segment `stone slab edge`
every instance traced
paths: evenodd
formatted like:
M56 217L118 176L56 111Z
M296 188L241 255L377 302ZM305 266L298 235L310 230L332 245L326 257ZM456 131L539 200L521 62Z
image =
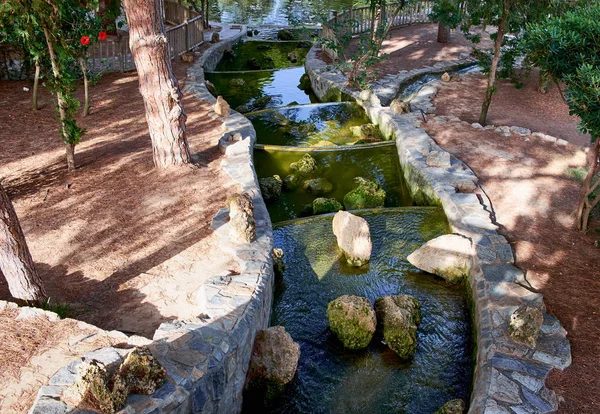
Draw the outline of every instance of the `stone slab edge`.
M209 279L196 299L202 311L197 318L189 320L177 320L161 324L149 346L153 354L167 370L167 382L151 396L131 395L120 413L167 413L214 412L233 413L241 411L242 395L253 342L257 331L268 327L272 303L274 280L271 253L273 246L272 224L260 192L253 164L252 152L256 137L252 124L240 114L233 111L225 120L212 113L212 117L223 120L223 136L220 141L226 143L221 167L230 175L239 189L251 195L255 208L254 214L257 224L255 241L248 244L238 244L230 240L228 234L227 211L222 210L213 220L213 227L219 239L219 247L230 254L239 264L240 274L232 275L225 269L222 275ZM59 399L62 391L75 381L78 365L87 358L98 358L109 363L119 363L122 351L111 348L105 348L78 359L63 368L51 378L49 384L40 388L36 401L30 411L31 414L70 412L74 410ZM217 101L207 90L204 81L204 70L213 70L225 51L247 34L243 27L239 35L226 39L212 46L189 68L184 91L212 104ZM235 142L227 138L237 136Z
M307 55L306 68L317 96L326 96L331 88L343 91L354 98L364 108L372 122L378 125L386 137L395 140L403 173L417 203L443 206L453 232L470 238L473 244L473 264L467 285L471 295L472 315L476 339L474 376L469 413L548 413L558 410L557 394L545 387L545 379L553 368L564 369L571 364L570 345L564 329L556 318L546 313L542 295L527 289L523 272L515 266L512 249L505 238L497 232L498 227L491 219L492 207L489 199L483 194L457 192L458 183L470 182L479 186L477 176L462 162L450 154L448 164L443 167L428 167L427 162L428 155L446 153L423 129L418 128L420 114L394 114L389 107L383 107L373 93L347 90L345 76L326 69L326 64L317 57L318 44ZM538 307L544 312L544 322L535 348L516 343L506 334L510 315L522 304ZM432 91L424 91L421 96L428 95Z

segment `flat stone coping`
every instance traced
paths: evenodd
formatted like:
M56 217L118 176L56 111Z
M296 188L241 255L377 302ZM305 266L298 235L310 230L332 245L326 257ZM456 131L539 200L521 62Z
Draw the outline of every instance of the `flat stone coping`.
M251 195L255 207L256 239L252 243L240 244L229 239L228 209L222 209L212 221L212 226L219 239L219 248L232 255L241 270L239 274L232 274L226 269L206 282L197 298L202 311L195 319L177 320L161 324L148 347L167 372L167 379L164 385L152 395L130 395L120 413L157 413L217 412L232 413L241 411L242 394L254 339L256 332L268 326L272 303L274 277L271 253L273 248L272 224L260 192L253 165L252 152L256 139L256 134L249 120L233 110L228 117L222 118L213 113L212 117L223 121L221 142L226 142L221 168L229 175L240 191ZM129 350L109 347L86 354L63 368L51 378L48 385L41 387L30 414L65 413L75 410L60 400L62 392L76 380L77 368L85 359L96 359L110 366L122 362ZM225 51L246 36L246 28L223 31L229 36L210 47L189 70L184 90L199 99L213 104L217 101L206 89L203 70L213 70ZM229 140L233 135L238 139Z
M364 108L372 122L378 125L385 136L395 140L403 173L414 199L418 204L443 206L453 232L469 238L473 244L473 264L467 285L471 296L473 325L476 338L474 377L469 413L544 413L557 411L558 407L557 395L545 386L545 381L552 368L564 369L571 364L570 344L558 319L547 314L542 295L526 288L524 273L514 265L513 252L507 240L497 232L498 226L491 220L492 204L485 194L459 193L458 187L464 188L463 184L480 187L477 177L464 163L445 151L419 126L422 115L414 112L400 115L381 105L384 100L378 90L358 92L347 87L347 78L316 57L321 45L316 44L308 54L305 66L314 90L320 98L330 95L333 91L351 95ZM534 306L543 312L543 323L535 348L514 342L507 333L510 316L521 305ZM411 108L431 113L436 110L431 101L436 92L434 86L429 85L419 92L411 103ZM450 63L441 62L432 66L408 72L402 76L404 83L411 72L416 76L448 70L442 66ZM437 166L428 166L428 159L447 159L447 163L429 163Z

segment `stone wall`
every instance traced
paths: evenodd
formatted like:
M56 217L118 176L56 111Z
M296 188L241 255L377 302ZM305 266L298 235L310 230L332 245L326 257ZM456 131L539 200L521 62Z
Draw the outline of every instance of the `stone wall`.
M359 92L347 90L345 76L327 69L324 62L316 58L320 46L316 45L309 53L306 66L317 96L327 96L333 90L343 91L352 95L387 137L395 139L402 170L417 203L442 205L453 232L469 237L473 244L473 263L468 284L471 295L473 324L476 337L475 372L469 413L543 413L557 411L558 403L555 393L545 387L545 379L553 368L564 369L571 364L570 346L564 330L557 319L547 313L542 296L524 287L526 283L523 272L515 266L512 250L506 239L497 232L498 226L492 221L493 209L488 197L478 192L459 192L458 188L475 188L479 186L477 177L466 165L440 148L426 132L418 127L420 113L396 114L380 104L380 96L370 91ZM544 321L535 348L516 343L508 336L507 329L510 317L515 310L524 303L542 310ZM435 93L428 89L417 95L418 104L433 112L434 108L430 101ZM429 72L419 69L419 76ZM440 70L435 66L430 70Z
M155 333L153 340L149 346L153 354L167 371L167 381L163 387L150 396L134 395L129 397L122 413L179 413L200 412L233 413L241 411L242 393L254 338L258 331L268 326L272 303L274 278L271 254L273 243L272 225L266 207L259 190L258 182L253 166L252 152L256 134L252 125L245 117L233 111L225 120L212 113L212 117L223 120L223 136L219 142L225 153L221 166L230 176L241 192L248 193L253 199L256 224L256 240L248 244L239 244L229 239L228 210L222 209L213 220L212 226L219 238L219 247L233 256L241 270L239 275L230 275L226 268L223 273L208 280L197 298L202 310L198 317L190 320L177 320L162 324ZM65 413L73 409L59 399L62 391L75 380L77 367L84 359L93 358L109 364L119 363L127 351L114 348L104 348L74 361L51 378L49 386L42 387L30 413ZM217 102L205 87L204 70L213 70L225 51L240 40L247 33L244 27L240 34L216 44L206 51L189 70L184 91L211 103Z

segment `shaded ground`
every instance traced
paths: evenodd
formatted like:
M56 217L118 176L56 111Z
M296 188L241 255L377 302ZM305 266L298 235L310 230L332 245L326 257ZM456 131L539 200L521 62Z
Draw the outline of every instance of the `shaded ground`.
M383 44L382 52L389 55L386 59L369 68L369 71L375 74L378 79L390 74L396 74L402 70L410 70L434 64L439 61L446 61L459 58L462 53L471 53L474 45L459 31L453 31L447 44L437 43L437 24L419 24L391 30L389 39L385 40ZM488 36L484 34L478 48L492 48L493 44ZM358 44L358 40L353 40L349 49L348 56L355 52Z
M0 82L0 177L17 210L35 262L52 300L69 303L77 318L106 329L117 329L150 337L162 321L195 316L196 294L206 277L214 276L215 269L234 268L227 256L218 251L208 226L212 217L223 204L228 192L229 179L218 171L220 153L216 146L221 124L207 117L208 106L189 96L184 97L184 106L188 116L188 137L192 149L208 167L186 168L158 172L154 167L142 100L138 90L137 74L106 74L91 91L93 106L91 114L80 123L88 131L76 152L78 170L70 174L65 167L63 147L58 135L54 99L44 90L40 96L42 109L34 113L30 108L30 92L25 92L22 87L32 87L28 82ZM179 79L183 79L187 65L176 61L174 70ZM10 299L4 278L0 278L0 299Z
M586 234L574 231L574 211L579 192L579 184L568 171L585 165L585 154L571 146L559 147L530 136L529 141L520 136L504 137L500 132L475 130L467 123L456 122L439 124L431 120L424 127L440 145L465 162L475 171L492 202L501 233L507 236L516 254L517 266L527 271L526 278L532 286L543 293L550 312L559 318L568 332L572 347L573 365L564 372L554 371L548 385L564 398L559 411L571 413L597 413L600 409L598 398L600 394L600 366L596 363L600 352L600 328L598 324L598 302L600 294L600 280L598 270L600 251L596 244L599 239L600 220L596 216L591 225L591 230Z
M539 93L537 89L539 84L539 71L534 70L529 77L522 77L523 86L518 89L508 80L499 80L497 91L493 98L488 115L488 124L503 126L520 126L566 140L580 146L589 146L591 136L578 133L577 126L579 118L569 115L568 107L564 102L557 86L553 84L546 94ZM479 74L472 74L464 77L463 82L451 82L446 84L434 101L437 115L454 115L470 123L478 122L479 114L487 82L486 76Z

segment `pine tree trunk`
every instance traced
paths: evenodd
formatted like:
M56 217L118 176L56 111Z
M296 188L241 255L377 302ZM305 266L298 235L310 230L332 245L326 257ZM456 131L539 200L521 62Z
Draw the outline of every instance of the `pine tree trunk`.
M1 184L0 185L0 270L4 275L8 284L11 295L15 298L23 300L38 301L46 297L46 294L41 280L35 269L25 238L12 204Z
M494 54L490 70L486 92L479 119L479 123L484 126L487 124L487 116L492 99L493 93L495 92L496 76L499 61L506 23L508 18L510 6L510 0L504 0L504 5L502 17L498 27L497 36L494 47Z
M586 231L590 213L593 208L589 201L589 196L592 191L591 187L594 176L599 172L600 168L599 162L600 152L600 138L596 138L594 142L591 150L589 166L590 166L588 173L583 182L577 209L577 225L579 230Z
M191 163L191 158L185 132L185 125L186 117L181 101L181 92L177 81L172 72L162 17L162 11L163 5L161 0L123 0L129 27L130 46L135 62L139 79L139 88L144 100L146 117L153 148L154 162L157 167L164 168Z
M85 118L89 113L90 106L89 99L89 80L87 74L87 70L86 63L84 58L80 58L80 66L83 74L84 84L84 103L83 114L82 114Z
M437 42L442 43L447 43L449 39L450 33L450 29L440 21L438 24L438 31Z
M48 47L54 77L58 79L60 76L58 69L56 57L53 44L48 30L45 25L43 28ZM57 101L61 126L61 135L65 137L64 128L64 123L67 117L65 110L66 105L60 92L57 92ZM68 169L69 171L75 170L76 166L74 156L74 151L75 145L73 144L66 143L66 157Z
M39 59L35 59L35 69L34 82L33 91L32 104L33 110L38 110L38 92L39 84L40 70L40 66Z

